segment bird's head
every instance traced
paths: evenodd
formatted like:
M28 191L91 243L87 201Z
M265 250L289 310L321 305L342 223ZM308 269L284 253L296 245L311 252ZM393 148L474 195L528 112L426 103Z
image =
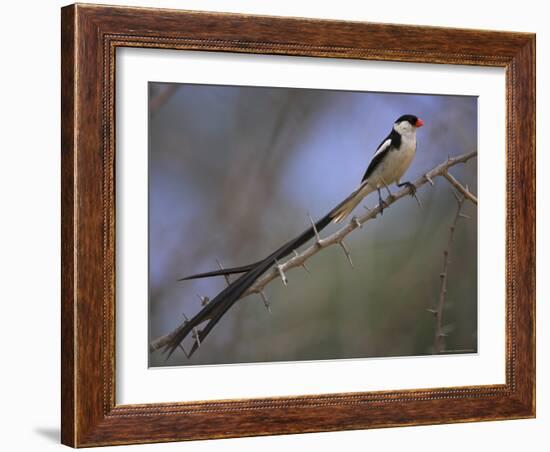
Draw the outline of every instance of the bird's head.
M403 115L396 120L393 127L395 131L402 135L406 135L408 134L415 133L417 128L422 127L424 123L421 119L414 115L408 114Z

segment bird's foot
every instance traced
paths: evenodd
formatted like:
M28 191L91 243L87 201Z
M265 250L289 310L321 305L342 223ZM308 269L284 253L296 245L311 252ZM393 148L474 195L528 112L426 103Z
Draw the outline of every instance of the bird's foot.
M399 188L400 187L406 186L409 189L411 196L415 197L416 195L416 190L417 192L416 186L412 183L408 181L405 182L397 184Z
M416 201L420 209L422 206L416 194L417 190L416 186L412 183L408 181L405 182L397 184L399 188L400 187L405 186L409 189L410 194Z

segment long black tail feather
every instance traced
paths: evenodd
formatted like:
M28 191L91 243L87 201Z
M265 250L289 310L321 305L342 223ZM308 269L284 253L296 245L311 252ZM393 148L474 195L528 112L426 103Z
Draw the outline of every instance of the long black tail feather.
M258 278L275 264L277 260L284 258L315 236L315 230L319 231L323 229L332 221L332 211L315 223L315 227L310 227L297 237L285 244L266 258L250 266L251 268L225 288L200 311L183 326L171 339L164 349L168 354L167 359L188 335L194 330L198 330L198 326L208 320L208 324L202 330L198 331L198 335L188 355L190 357L227 311ZM186 279L192 279L201 275L194 275Z
M258 261L247 265L236 267L227 268L201 273L195 274L177 279L181 281L220 276L226 276L232 274L245 273L251 270L260 264L263 261ZM352 193L335 207L315 225L318 232L325 227L340 214L340 210L358 194L364 184L362 184L359 188ZM282 259L287 256L304 243L306 242L314 236L314 232L313 228L310 228L297 238L301 238L304 234L309 233L308 238L300 244L295 246L295 248L290 250L284 255L277 256L277 259Z
M238 267L226 268L218 270L201 273L179 278L178 281L182 281L203 278L218 276L230 275L231 274L244 273L248 272L262 261L259 261L254 263L243 266Z
M167 359L190 333L195 331L197 335L188 357L192 355L223 316L231 307L261 275L271 268L279 260L285 258L311 239L320 231L329 225L335 218L341 207L354 198L359 193L361 186L317 222L294 239L288 242L264 259L255 263L244 266L230 268L187 276L180 280L185 280L238 273L244 273L233 281L192 318L182 326L164 347L164 351L168 353ZM207 320L207 325L200 331L198 327Z

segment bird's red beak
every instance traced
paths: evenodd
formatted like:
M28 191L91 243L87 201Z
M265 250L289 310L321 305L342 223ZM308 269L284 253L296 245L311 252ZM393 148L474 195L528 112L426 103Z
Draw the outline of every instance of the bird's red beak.
M415 125L417 128L420 127L422 127L424 125L424 121L423 120L418 118Z

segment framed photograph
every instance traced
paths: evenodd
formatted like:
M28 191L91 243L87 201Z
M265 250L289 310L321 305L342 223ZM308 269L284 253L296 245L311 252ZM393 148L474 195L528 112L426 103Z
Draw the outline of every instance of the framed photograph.
M62 443L79 447L535 417L535 38L534 34L75 4L62 8Z

